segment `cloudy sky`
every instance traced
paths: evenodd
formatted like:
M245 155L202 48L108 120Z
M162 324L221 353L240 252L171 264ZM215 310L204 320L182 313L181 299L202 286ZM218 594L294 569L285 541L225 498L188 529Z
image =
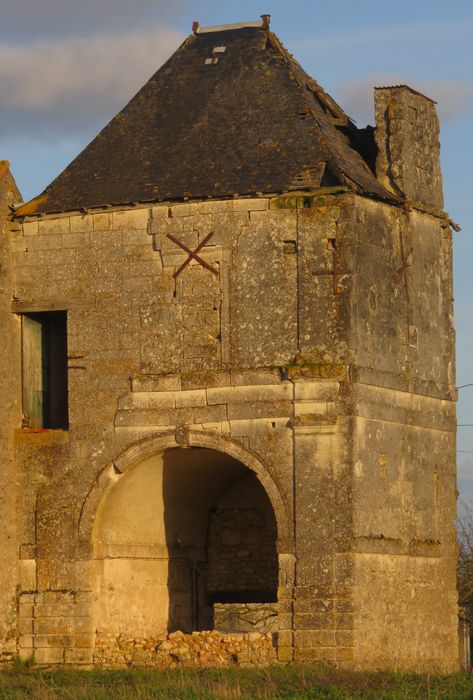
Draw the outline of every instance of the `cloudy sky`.
M194 18L204 25L257 19L262 12L272 14L271 27L295 56L361 126L372 121L372 89L374 85L407 83L437 100L442 126L442 156L447 209L464 230L456 236L456 316L458 347L457 384L473 383L473 240L471 234L473 227L473 3L469 0L344 0L265 0L261 7L247 0L232 4L217 0L0 0L0 159L8 159L25 199L38 194L118 111L190 33ZM460 491L473 498L473 427L459 427L458 454ZM459 423L473 423L473 387L460 390Z

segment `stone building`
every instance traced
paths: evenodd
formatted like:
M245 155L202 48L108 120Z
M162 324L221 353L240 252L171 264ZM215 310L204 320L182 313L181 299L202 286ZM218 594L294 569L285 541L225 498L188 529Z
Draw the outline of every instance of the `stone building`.
M232 663L255 660L326 661L347 667L449 672L458 667L455 571L455 388L450 219L443 209L437 118L433 102L405 85L375 90L376 128L360 129L283 48L263 17L261 22L213 28L199 27L117 116L38 198L7 211L20 197L5 165L1 171L0 366L3 400L0 405L1 483L0 650L5 660L16 654L43 664ZM220 651L208 653L212 638Z

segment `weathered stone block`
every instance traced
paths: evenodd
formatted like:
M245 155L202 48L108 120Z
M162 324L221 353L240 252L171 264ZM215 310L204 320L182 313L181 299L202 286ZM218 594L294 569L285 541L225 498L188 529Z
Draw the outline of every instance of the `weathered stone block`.
M175 404L176 408L199 407L206 406L207 401L206 398L206 393L204 389L194 390L189 390L185 391L175 392Z
M184 204L178 204L169 208L170 215L172 218L179 217L191 216L197 214L199 207L198 203L188 203Z
M32 251L50 250L62 248L62 236L58 233L51 231L46 231L40 228L40 233L36 236L29 238L30 242L28 245L28 249Z
M61 664L64 662L65 655L64 654L64 650L61 648L36 647L34 651L34 657L35 661L38 665Z
M284 646L278 645L277 652L278 661L282 663L291 663L294 659L294 646Z
M167 218L169 215L169 208L166 204L162 206L158 206L152 207L151 212L151 218L154 219L158 219Z
M33 635L27 634L25 635L20 635L18 641L20 649L21 648L32 648L33 646L33 639L34 639Z
M74 620L70 617L58 617L35 617L34 626L35 633L38 639L43 639L43 637L38 637L38 635L67 635L72 633L74 629Z
M65 233L69 233L70 229L70 217L66 215L66 216L55 218L49 218L41 219L38 223L38 232L41 236L45 235L53 237Z
M133 422L134 426L153 426L168 425L172 424L171 413L175 412L170 410L165 411L163 410L150 409L148 410L137 410L133 411Z
M132 239L131 230L142 230L146 231L149 217L149 208L141 208L119 211L114 211L112 214L112 229L122 229L130 232L130 233Z
M177 408L168 412L169 420L169 425L179 425L190 424L194 422L194 416L192 408Z
M65 649L65 663L77 665L88 665L92 664L93 660L93 648L76 648L72 649Z
M18 656L21 661L28 661L33 660L34 656L34 649L32 648L27 647L23 648L19 648L18 652Z
M39 229L39 225L38 222L24 222L22 226L23 231L23 235L26 236L36 235L37 234Z
M198 203L198 210L199 214L212 214L216 212L229 212L233 211L233 200L206 200Z
M296 380L294 383L294 396L296 400L304 400L311 401L316 400L320 401L333 400L337 397L340 386L338 382L323 381L313 382L306 380Z
M18 630L20 635L26 640L26 636L33 634L33 621L32 617L30 618L25 618L21 617L19 621Z
M181 375L167 375L165 376L157 377L149 376L138 376L132 378L132 392L170 392L181 389Z
M112 214L107 212L93 214L93 227L95 231L104 231L109 230L112 218Z
M20 253L25 252L28 250L28 246L27 239L23 238L18 238L20 239L12 240L11 245L11 249L13 253Z
M32 591L36 590L36 560L20 560L20 583L22 591Z
M161 391L159 392L151 392L147 393L148 408L153 409L159 410L170 409L174 409L177 405L176 398L179 394L179 392L169 391Z
M227 383L237 386L240 385L244 386L253 385L277 385L281 380L281 371L277 368L272 368L270 369L260 369L244 371L232 370L231 373L231 382Z
M230 384L230 373L218 371L213 372L204 370L181 374L182 389L186 390L195 389L201 389L219 387L228 387Z
M294 660L297 662L312 662L314 663L324 661L333 661L337 659L338 651L336 647L300 647L302 648L295 647L294 656Z
M94 217L100 215L94 215L91 214L87 215L79 215L70 217L70 233L83 232L88 232L93 231L94 227Z
M79 604L91 603L93 600L93 593L90 591L79 591L74 594L74 598L76 603Z
M228 404L228 417L230 421L239 420L278 417L290 417L292 412L292 405L290 401L260 401L256 402Z
M34 605L25 603L20 603L19 610L19 616L20 618L29 619L33 617Z
M242 211L248 211L267 210L269 206L269 200L264 198L257 198L255 199L237 199L233 200L233 211L237 212Z
M62 242L62 249L79 248L86 247L89 242L89 234L87 231L85 232L70 233L69 235L63 237Z
M314 647L328 647L335 646L335 631L329 630L313 630L307 629L305 630L296 630L294 633L295 643L297 648Z
M335 618L334 614L329 612L321 613L317 613L301 612L301 610L309 610L311 606L305 605L301 606L299 603L295 605L296 612L294 616L296 628L304 630L308 630L330 629L335 627Z

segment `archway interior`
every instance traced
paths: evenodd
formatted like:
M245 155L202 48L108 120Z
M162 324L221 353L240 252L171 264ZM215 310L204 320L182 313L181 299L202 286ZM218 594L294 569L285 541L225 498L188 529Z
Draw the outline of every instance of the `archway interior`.
M276 545L277 532L273 508L265 491L254 473L237 460L215 450L200 448L174 448L148 458L125 473L107 494L99 509L94 530L97 591L97 628L102 632L144 637L178 629L185 631L214 628L214 605L262 604L276 601L278 571Z

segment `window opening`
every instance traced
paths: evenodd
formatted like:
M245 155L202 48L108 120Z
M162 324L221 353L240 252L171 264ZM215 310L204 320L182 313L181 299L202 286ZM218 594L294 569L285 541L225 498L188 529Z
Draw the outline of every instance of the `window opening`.
M22 369L24 426L33 429L41 428L50 429L68 429L68 388L67 365L67 311L55 311L53 312L30 313L22 315Z

